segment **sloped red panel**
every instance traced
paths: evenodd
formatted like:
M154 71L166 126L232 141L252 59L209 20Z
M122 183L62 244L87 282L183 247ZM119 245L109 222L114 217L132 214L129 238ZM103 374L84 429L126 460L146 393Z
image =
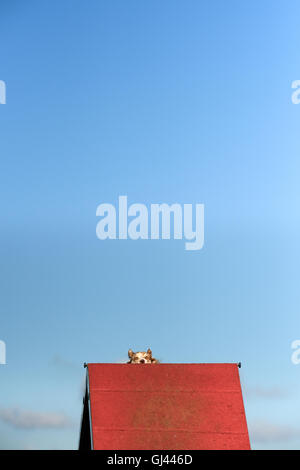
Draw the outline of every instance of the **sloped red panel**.
M120 450L157 450L226 449L250 449L250 445L237 364L94 364L88 364L88 370L92 437L94 449Z

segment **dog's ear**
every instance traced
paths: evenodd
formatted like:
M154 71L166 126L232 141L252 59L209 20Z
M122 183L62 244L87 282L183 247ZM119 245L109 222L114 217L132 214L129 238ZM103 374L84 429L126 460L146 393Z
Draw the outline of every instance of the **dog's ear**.
M151 358L152 356L152 352L150 348L148 348L147 353Z
M129 348L128 353L128 357L131 359L133 356L134 354L131 348L130 350Z

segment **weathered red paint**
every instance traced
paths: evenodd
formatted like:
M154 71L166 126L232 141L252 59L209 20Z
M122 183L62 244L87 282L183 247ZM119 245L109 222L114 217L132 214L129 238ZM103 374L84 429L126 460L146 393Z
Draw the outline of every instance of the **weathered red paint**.
M88 364L88 376L90 400L90 414L93 449L124 450L159 450L224 449L250 449L250 445L239 377L238 366L234 364L150 364L141 365L119 364Z

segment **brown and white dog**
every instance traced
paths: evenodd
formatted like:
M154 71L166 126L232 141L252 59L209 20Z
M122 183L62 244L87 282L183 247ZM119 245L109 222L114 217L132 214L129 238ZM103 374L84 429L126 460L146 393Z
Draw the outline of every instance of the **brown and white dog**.
M156 363L160 362L156 359L152 357L152 353L151 349L148 349L147 352L142 351L134 353L131 349L129 349L128 354L129 359L128 364L145 364Z

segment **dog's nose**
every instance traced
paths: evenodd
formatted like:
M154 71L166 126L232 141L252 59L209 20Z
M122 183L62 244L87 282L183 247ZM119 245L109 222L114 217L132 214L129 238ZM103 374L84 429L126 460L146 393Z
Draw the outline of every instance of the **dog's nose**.
M140 363L145 363L145 361L146 360L142 359L141 358Z

